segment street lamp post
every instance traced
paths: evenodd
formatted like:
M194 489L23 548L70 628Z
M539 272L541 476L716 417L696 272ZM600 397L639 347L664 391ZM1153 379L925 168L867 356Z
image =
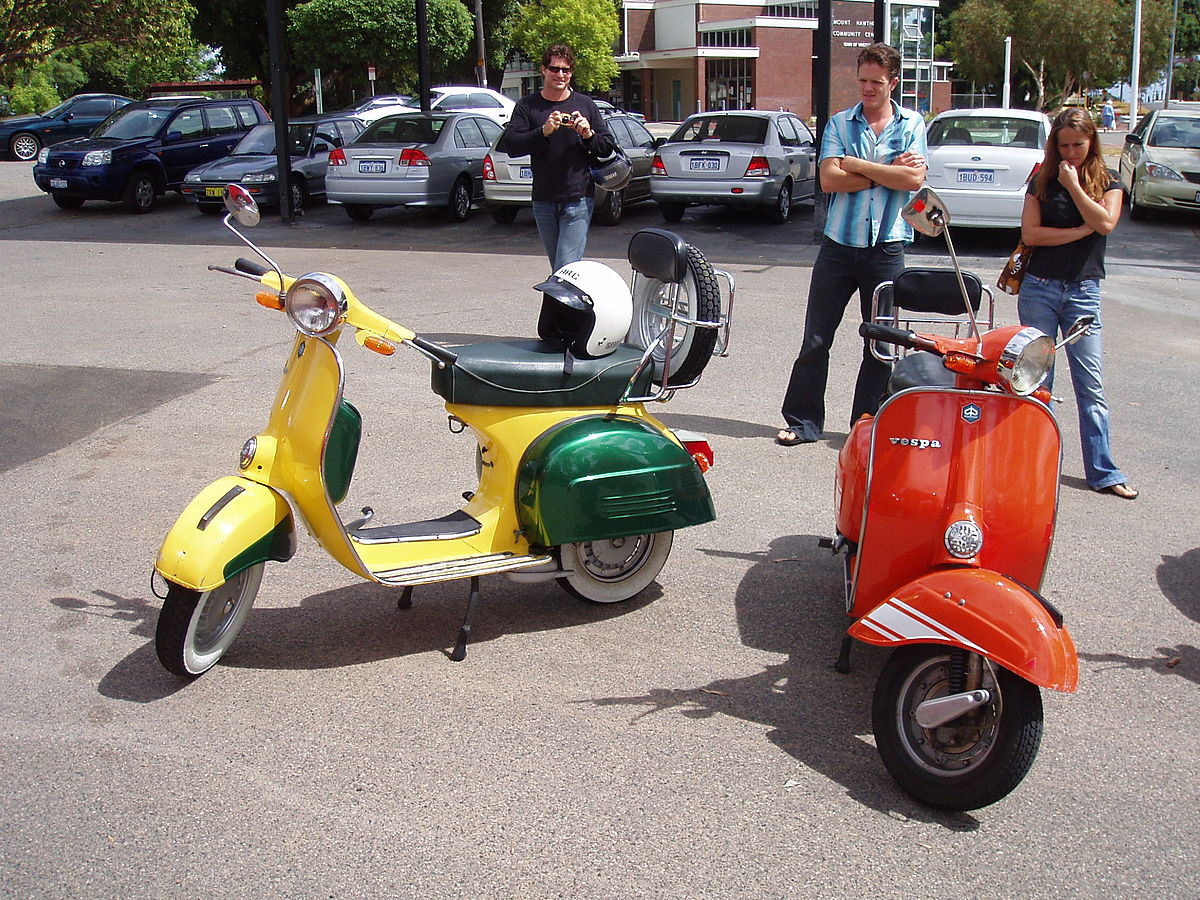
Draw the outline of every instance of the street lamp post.
M1136 124L1139 105L1139 99L1140 87L1139 83L1140 69L1141 22L1142 10L1142 0L1135 0L1133 34L1133 42L1131 76L1131 92L1129 114L1128 130L1132 130Z
M1173 87L1173 71L1175 51L1175 45L1178 11L1178 0L1174 0L1173 5L1173 14L1168 61L1166 77L1166 89L1163 102L1163 108L1168 109Z

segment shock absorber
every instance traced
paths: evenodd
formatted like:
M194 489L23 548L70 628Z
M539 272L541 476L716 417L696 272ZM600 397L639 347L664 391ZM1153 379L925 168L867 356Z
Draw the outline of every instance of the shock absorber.
M949 694L958 694L964 692L967 688L966 680L967 678L968 652L960 648L952 648L950 651L948 668L949 680Z

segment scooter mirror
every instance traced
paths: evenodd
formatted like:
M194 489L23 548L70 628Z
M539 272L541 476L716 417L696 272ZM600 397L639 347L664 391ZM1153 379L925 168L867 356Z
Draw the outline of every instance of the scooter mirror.
M1091 315L1086 315L1078 318L1074 321L1066 333L1063 340L1056 346L1056 350L1066 345L1073 343L1081 338L1089 332L1095 321L1095 316Z
M249 227L256 226L260 220L260 213L256 202L248 190L236 184L227 184L224 196L224 203L227 209L242 226Z
M916 230L922 234L932 237L940 236L950 222L950 216L943 202L933 190L927 187L922 187L902 211L903 218Z

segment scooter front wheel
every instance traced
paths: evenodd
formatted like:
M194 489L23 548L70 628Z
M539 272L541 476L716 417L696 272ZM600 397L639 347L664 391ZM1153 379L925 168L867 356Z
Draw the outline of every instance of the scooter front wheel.
M159 617L156 632L156 649L159 660L165 668L181 678L194 679L210 669L225 653L238 635L249 613L259 588L265 563L260 563L240 572L212 591L200 592L171 583Z
M922 702L954 693L953 672L957 663L962 664L967 652L939 645L919 644L898 648L880 672L873 700L873 724L877 749L887 769L903 789L928 805L951 810L972 810L996 802L1012 791L1026 775L1037 753L1043 728L1043 711L1039 688L1005 669L983 660L982 687L990 693L990 701L940 726L926 729L917 722L916 709Z
M583 600L596 603L614 603L629 599L641 592L655 579L667 560L673 541L672 531L605 540L564 544L559 548L561 567L567 574L557 580L564 589Z

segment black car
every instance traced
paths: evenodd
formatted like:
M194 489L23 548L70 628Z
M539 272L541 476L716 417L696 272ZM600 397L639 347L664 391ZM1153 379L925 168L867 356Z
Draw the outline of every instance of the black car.
M113 94L88 93L76 95L44 113L8 117L0 120L0 149L7 151L15 159L25 161L33 160L41 148L68 139L87 135L117 109L134 102L129 98Z
M224 187L230 183L236 183L247 189L261 206L279 205L280 188L276 150L275 122L254 127L242 138L229 155L191 170L185 179L181 192L186 200L196 202L201 212L215 214L224 210ZM289 184L293 210L302 209L311 197L325 197L325 175L329 153L354 139L365 127L359 120L345 116L329 117L308 116L291 119L288 124L288 143L290 166Z
M121 201L130 212L146 213L167 189L180 190L186 174L196 166L227 154L249 129L270 119L260 103L249 98L223 100L173 97L152 99L130 104L116 111L87 138L71 140L41 150L33 175L38 188L50 194L55 203L63 209L77 209L87 200Z

